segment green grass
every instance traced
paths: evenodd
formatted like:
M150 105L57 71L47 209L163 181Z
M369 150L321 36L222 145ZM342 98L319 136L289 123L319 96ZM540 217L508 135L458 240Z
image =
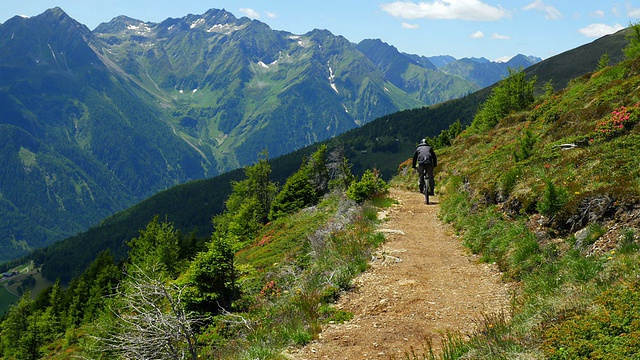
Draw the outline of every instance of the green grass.
M31 275L35 281L35 285L30 289L31 293L31 298L35 299L40 292L53 284L53 283L44 278L38 269L33 269L33 263L29 262L15 268L13 270L18 271L20 274L1 280L0 283L0 315L6 313L10 306L16 303L20 299L15 294L19 293L18 287L21 285L23 279L28 276ZM27 272L26 269L32 269Z

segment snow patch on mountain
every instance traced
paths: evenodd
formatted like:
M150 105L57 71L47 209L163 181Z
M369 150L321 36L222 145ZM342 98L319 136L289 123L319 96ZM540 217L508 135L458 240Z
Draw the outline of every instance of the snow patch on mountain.
M127 30L133 31L134 32L139 35L144 35L152 31L151 30L151 29L147 24L143 23L136 24L138 25L131 24L127 26Z
M298 45L305 48L306 44L302 38L301 36L297 35L292 35L288 37L290 38L288 39L297 41Z
M210 33L216 32L217 33L222 33L228 35L236 31L243 29L246 25L221 24L216 24L207 29L206 31Z
M206 20L203 18L201 18L193 22L190 26L191 29L198 27L205 24Z
M331 66L328 66L329 72L330 74L329 79L330 85L334 91L338 94L339 94L339 92L335 84L334 79L334 75Z

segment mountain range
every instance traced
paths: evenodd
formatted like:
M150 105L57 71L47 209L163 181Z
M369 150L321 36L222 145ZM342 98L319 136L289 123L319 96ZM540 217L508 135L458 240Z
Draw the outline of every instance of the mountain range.
M210 177L252 163L264 149L272 158L333 137L394 112L425 106L456 98L482 88L471 76L446 74L425 58L398 53L397 49L378 40L366 40L356 45L323 29L300 35L270 29L266 24L219 10L153 23L120 16L91 30L56 7L32 18L15 17L0 25L0 161L0 261L11 259L88 228L108 216L162 190L192 180Z
M181 233L206 239L213 231L211 217L224 211L224 201L231 192L231 182L243 180L243 172L239 169L210 178L193 181L165 190L105 219L97 226L44 248L33 251L27 256L15 261L13 265L33 261L42 265L42 275L51 280L58 278L65 282L78 275L91 263L100 252L108 250L119 260L127 255L126 241L138 235L138 231L145 228L148 222L156 215L172 223ZM438 137L457 120L464 126L469 125L491 91L489 87L462 97L431 106L401 111L387 115L335 137L270 160L272 172L270 178L277 183L281 184L298 169L303 159L313 153L319 145L326 145L330 149L342 148L350 163L355 174L361 174L367 169L376 168L386 180L398 173L398 165L408 159L413 152L417 137ZM592 72L598 65L603 54L609 54L611 66L625 59L622 49L628 44L627 36L630 32L626 29L565 52L525 69L526 76L538 78L537 92L545 92L550 82L558 90L564 89L572 80ZM6 263L5 269L11 268L11 263Z

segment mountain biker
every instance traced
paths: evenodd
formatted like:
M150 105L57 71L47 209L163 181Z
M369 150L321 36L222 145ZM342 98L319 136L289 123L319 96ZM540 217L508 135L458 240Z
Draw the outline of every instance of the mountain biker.
M433 175L434 169L437 165L437 158L432 148L427 144L426 139L422 139L420 143L416 148L413 157L412 168L417 170L419 177L419 184L420 192L424 193L424 177L425 171L429 178L429 195L434 195L435 180Z

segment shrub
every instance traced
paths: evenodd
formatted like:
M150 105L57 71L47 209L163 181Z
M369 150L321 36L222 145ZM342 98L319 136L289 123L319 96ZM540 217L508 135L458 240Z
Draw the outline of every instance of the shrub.
M588 312L573 315L565 321L547 330L544 335L545 340L542 347L548 359L573 359L577 358L602 359L629 359L637 357L637 350L640 343L640 285L636 282L631 284L624 283L605 292L595 300L596 306Z
M546 216L552 216L556 214L567 202L569 198L568 192L563 188L555 185L551 180L547 180L546 183L545 191L542 198L537 205L537 210L542 214Z
M640 103L630 107L622 106L611 112L610 116L597 123L595 130L595 136L602 138L611 138L619 135L638 121L638 114Z
M513 155L516 162L519 162L528 159L533 153L533 149L535 144L537 140L530 129L526 128L522 137L518 139L517 148Z
M384 180L379 177L379 173L376 171L366 170L360 181L351 183L351 184L347 190L347 197L352 200L356 201L357 203L361 203L372 198L384 195L388 193L389 185Z
M513 190L518 181L519 178L522 174L522 170L517 167L513 167L508 171L502 174L500 181L501 188L504 197L507 197Z
M301 166L298 171L289 177L286 181L282 189L274 198L269 213L269 220L273 221L278 218L295 212L306 207L317 204L319 200L329 189L330 172L327 162L327 146L323 145L308 158L304 158ZM334 171L332 171L336 177L339 174Z
M287 179L283 188L276 196L271 206L269 218L272 221L282 216L292 213L310 205L317 203L318 199L318 194L315 190L313 184L308 177L307 173L304 169L298 171Z

